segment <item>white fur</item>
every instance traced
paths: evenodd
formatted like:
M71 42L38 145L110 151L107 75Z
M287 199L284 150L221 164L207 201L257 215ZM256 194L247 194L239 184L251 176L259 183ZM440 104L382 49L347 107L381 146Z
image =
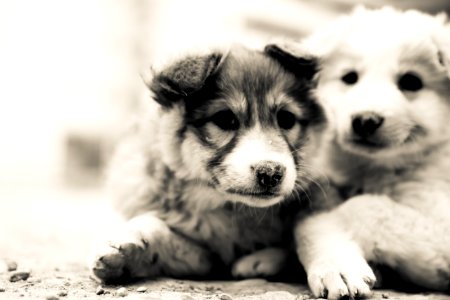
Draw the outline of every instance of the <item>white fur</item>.
M227 167L223 185L227 186L244 188L253 186L255 176L252 167L259 164L269 161L277 163L286 168L284 178L281 187L279 196L266 200L262 200L257 198L239 197L239 201L255 206L269 206L279 202L293 191L297 176L294 161L290 153L286 151L287 145L286 146L284 140L275 134L265 133L260 126L257 126L241 137L239 142L230 154L226 158L224 163Z
M308 280L314 295L334 299L344 296L368 296L375 278L366 261L372 261L387 264L415 283L432 289L446 290L450 281L450 240L445 232L450 226L448 215L450 208L450 127L447 123L450 117L449 28L443 15L435 17L415 11L400 12L390 8L370 11L359 7L354 13L340 19L300 44L297 52L318 54L322 61L316 96L324 105L331 124L328 143L323 146L324 158L321 163L333 183L340 187L348 187L363 191L362 195L350 197L345 203L332 210L301 220L295 230L299 257L308 274ZM384 122L378 130L385 146L378 149L357 146L350 140L352 116L367 111L375 112L384 117ZM416 92L404 91L397 86L398 77L409 71L419 74L424 83L424 88ZM355 85L345 84L340 78L350 70L357 70L359 77ZM421 128L422 133L415 135L416 128Z

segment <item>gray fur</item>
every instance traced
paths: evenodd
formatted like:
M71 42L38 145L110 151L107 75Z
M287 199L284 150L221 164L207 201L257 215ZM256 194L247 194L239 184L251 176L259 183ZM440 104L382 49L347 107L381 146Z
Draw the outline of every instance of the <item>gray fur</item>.
M121 279L125 276L136 277L209 275L216 267L225 267L226 274L236 260L261 249L279 247L286 249L290 246L290 232L297 205L298 199L292 200L300 193L297 189L308 185L308 171L300 168L308 153L309 133L320 129L321 121L302 129L300 124L295 129L302 132L298 135L278 129L272 115L279 99L290 93L293 100L289 104L304 115L318 120L322 118L321 111L309 97L307 85L302 86L299 93L291 93L300 86L296 78L274 59L261 52L235 48L229 55L214 54L182 59L158 73L150 84L155 102L148 103L138 125L138 130L120 143L111 165L109 176L109 185L115 206L128 221L123 227L123 232L113 234L111 246L106 245L97 252L91 266L94 275L104 281ZM268 207L260 200L251 199L257 207L234 200L220 185L225 181L238 182L239 178L225 178L228 166L224 161L249 132L261 125L265 128L262 138L270 139L269 147L291 158L295 164L297 185L274 205ZM210 120L211 108L217 105L233 108L240 119L241 128L232 132L222 131L212 125ZM260 268L253 268L256 262L249 260L250 275L246 270L246 260L242 260L237 270L245 270L234 275L256 276L276 273L280 266L269 263L275 256L285 255L285 250L256 252L259 257L267 257L268 263L261 264L266 273L262 274ZM285 261L281 257L273 260L280 264ZM218 154L223 157L211 163ZM269 95L274 103L269 107ZM301 145L301 149L291 150Z

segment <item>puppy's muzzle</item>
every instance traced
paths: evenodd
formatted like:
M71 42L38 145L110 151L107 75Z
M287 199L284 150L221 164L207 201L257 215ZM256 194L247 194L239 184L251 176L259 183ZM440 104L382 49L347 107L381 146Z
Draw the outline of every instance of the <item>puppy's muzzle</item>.
M366 140L370 140L370 139L382 125L384 121L383 117L373 112L365 112L352 116L352 128L353 132L358 138Z
M286 171L286 167L285 167L280 164L276 162L270 161L265 161L251 167L255 173L257 183L260 188L266 191L273 190L280 186L283 180Z

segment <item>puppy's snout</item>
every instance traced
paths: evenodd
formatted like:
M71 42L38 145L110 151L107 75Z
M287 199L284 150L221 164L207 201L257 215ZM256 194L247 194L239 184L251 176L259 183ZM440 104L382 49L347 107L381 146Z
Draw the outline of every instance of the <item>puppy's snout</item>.
M352 126L353 132L357 135L362 138L366 138L372 136L383 123L384 119L383 117L373 112L366 112L352 116Z
M254 166L255 173L256 179L259 186L265 189L270 189L274 188L278 186L282 183L285 174L286 168L280 164L272 161L267 161Z

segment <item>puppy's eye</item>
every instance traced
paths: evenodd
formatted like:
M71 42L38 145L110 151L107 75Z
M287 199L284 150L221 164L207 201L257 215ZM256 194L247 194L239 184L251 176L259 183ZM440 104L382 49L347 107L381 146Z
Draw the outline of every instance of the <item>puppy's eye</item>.
M216 113L211 117L211 121L222 130L230 131L237 130L239 127L239 122L237 118L234 113L230 110L223 110Z
M421 90L423 87L423 83L422 79L418 75L411 72L406 72L408 73L403 74L398 80L397 84L400 90L404 91L408 91L415 92Z
M358 73L355 71L351 71L345 74L341 77L341 80L348 85L352 85L356 83L357 83L358 79Z
M280 110L277 114L277 122L279 127L286 130L292 129L295 125L297 121L296 116L292 113L288 111L284 110Z

